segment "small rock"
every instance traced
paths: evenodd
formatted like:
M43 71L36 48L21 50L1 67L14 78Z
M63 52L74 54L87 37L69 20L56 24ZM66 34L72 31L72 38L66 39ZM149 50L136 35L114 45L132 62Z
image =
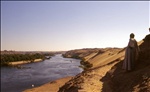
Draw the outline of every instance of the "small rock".
M34 87L33 83L32 86L33 87Z

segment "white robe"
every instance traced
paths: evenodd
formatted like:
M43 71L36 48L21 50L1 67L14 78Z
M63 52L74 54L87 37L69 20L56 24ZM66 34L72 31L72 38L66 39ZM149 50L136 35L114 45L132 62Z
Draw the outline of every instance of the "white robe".
M139 48L137 44L137 41L136 40L132 38L133 39L130 39L127 47L125 52L125 56L123 64L123 67L122 68L126 70L133 70L135 65L135 62L138 57Z

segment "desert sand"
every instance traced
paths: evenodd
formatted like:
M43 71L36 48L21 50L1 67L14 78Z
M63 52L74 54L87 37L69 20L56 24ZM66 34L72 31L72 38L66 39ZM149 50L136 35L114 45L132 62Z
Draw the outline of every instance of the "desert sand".
M68 77L67 77L56 80L45 84L39 87L34 88L23 91L24 92L57 92L61 86L62 86L73 77L70 77L72 76Z

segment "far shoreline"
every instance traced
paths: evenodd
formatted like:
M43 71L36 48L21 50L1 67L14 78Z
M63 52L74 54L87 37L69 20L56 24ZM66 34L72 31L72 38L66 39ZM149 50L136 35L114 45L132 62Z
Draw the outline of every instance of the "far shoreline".
M32 61L31 60L23 61L19 61L9 62L9 65L12 66L21 65L31 63L40 62L44 60L42 59L36 59Z

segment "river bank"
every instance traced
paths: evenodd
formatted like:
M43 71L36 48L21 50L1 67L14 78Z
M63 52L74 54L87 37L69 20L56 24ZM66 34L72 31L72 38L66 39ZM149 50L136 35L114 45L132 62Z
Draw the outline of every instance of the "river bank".
M56 54L56 55L51 57L51 59L45 59L44 61L35 63L30 63L19 65L15 65L20 67L1 67L1 92L21 92L27 89L35 88L45 84L48 83L53 84L51 85L55 84L53 81L58 79L65 78L67 79L63 80L62 82L69 80L69 79L66 78L68 76L74 76L83 71L80 67L79 69L80 61L79 59L65 58L63 58L61 54ZM60 84L56 85L59 86Z
M69 76L67 77L61 78L57 80L50 82L38 87L34 88L34 84L32 89L28 89L22 92L58 92L60 87L62 86L71 79L74 77Z
M40 62L44 60L42 59L36 59L32 61L31 60L23 61L10 62L8 64L11 66L13 66L25 64L37 62Z
M110 59L110 57L110 56L114 56L114 57L111 58L112 60L116 60L116 58L118 58L122 57L123 53L120 53L120 55L116 57L115 57L115 54L122 49L114 48L107 48L105 49L88 49L76 50L65 52L67 53L62 56L69 58L75 58L82 59L81 66L82 64L84 68L86 66L84 65L92 64L92 66L86 67L84 71L75 76L70 79L66 79L69 81L62 81L64 85L58 87L58 85L55 85L54 88L58 90L53 90L52 92L99 92L99 91L102 87L102 82L98 81L107 73L108 69L109 71L113 65L117 63L116 62L104 67L99 64L98 63L102 62L98 60L101 56L101 60L105 60ZM36 88L30 89L25 90L24 92L41 92L38 90L45 90L42 92L51 92L51 90L49 87L54 85L50 83L49 82L49 86L46 85L46 84ZM99 66L103 67L98 69ZM103 61L104 64L106 62L104 61ZM58 80L54 80L57 81L59 81ZM46 91L49 90L50 90L50 91ZM62 79L58 79L60 80ZM58 89L59 87L59 91ZM68 91L65 91L66 90Z

